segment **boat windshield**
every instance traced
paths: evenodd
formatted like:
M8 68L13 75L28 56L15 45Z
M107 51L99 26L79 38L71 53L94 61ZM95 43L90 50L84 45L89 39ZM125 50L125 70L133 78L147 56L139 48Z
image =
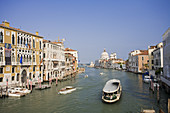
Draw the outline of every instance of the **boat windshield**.
M116 93L116 95L114 91L114 93L104 93L106 92L103 93L104 99L109 100L113 100L117 98L117 95L116 97L117 91Z

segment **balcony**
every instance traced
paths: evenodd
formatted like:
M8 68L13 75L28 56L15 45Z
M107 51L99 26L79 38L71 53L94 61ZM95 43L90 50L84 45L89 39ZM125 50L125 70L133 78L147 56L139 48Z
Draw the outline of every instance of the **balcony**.
M59 70L59 66L54 66L53 69L55 70Z
M5 61L1 62L0 61L0 66L3 65L5 65Z
M32 62L23 62L22 64L19 62L14 62L16 63L11 65L32 65Z
M61 66L61 68L65 68L65 66Z
M17 65L17 62L11 62L11 65Z

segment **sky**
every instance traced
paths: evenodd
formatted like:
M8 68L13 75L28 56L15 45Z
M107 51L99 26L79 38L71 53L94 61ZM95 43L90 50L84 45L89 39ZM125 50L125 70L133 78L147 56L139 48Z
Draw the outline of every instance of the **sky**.
M64 44L66 49L68 47L72 49L77 50L79 55L79 59L81 63L88 63L95 60L99 59L101 54L105 48L109 55L114 52L117 52L117 57L126 60L128 57L128 53L134 50L138 49L143 50L148 48L148 46L152 46L157 44L161 42L163 33L170 27L170 0L0 0L1 7L0 10L0 22L6 20L9 22L11 27L18 28L25 31L32 33L39 32L39 35L44 37L44 39L53 41L58 40L58 37L65 40Z

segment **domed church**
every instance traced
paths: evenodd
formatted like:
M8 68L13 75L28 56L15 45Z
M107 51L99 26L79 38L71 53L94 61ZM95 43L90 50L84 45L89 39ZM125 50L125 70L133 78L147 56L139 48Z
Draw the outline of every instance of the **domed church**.
M102 52L100 59L103 60L108 60L109 59L109 55L104 48L104 52Z

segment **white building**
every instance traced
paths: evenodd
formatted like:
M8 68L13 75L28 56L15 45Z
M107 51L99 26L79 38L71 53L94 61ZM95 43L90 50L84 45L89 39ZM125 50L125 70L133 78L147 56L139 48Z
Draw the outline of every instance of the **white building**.
M65 51L64 44L61 42L53 42L45 40L43 41L44 43L44 56L43 54L44 60L43 58L44 62L44 73L43 78L44 76L44 81L48 81L51 79L49 78L55 79L56 77L61 78L64 76L65 72L65 58L64 49Z
M168 29L163 35L163 77L162 75L161 80L163 84L166 88L166 91L169 92L170 92L170 28L168 28Z
M105 49L104 50L101 55L100 58L100 59L95 61L95 67L107 68L116 69L123 68L124 70L126 66L125 65L125 61L124 61L121 59L117 59L117 57L116 53L112 53L111 52L110 57L109 59L109 54L107 53Z
M163 43L162 42L158 44L157 43L155 50L153 52L153 56L154 66L153 64L154 70L159 70L157 69L163 68Z

